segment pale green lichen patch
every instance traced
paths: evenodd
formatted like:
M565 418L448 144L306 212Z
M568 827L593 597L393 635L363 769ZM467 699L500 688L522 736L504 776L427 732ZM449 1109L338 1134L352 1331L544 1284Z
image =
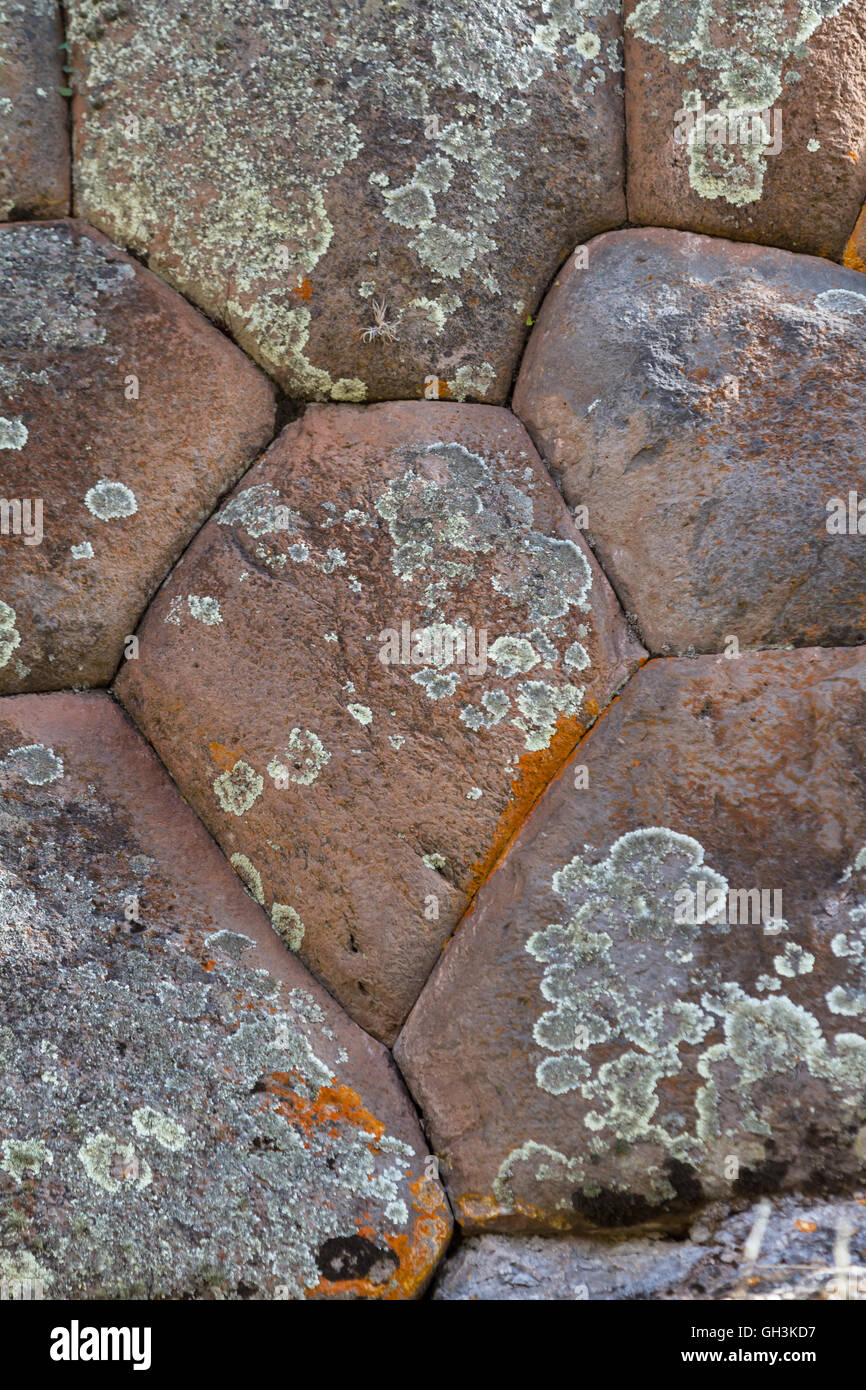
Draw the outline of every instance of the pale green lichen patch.
M525 674L543 660L551 671L575 647L563 622L573 610L588 611L592 570L577 543L544 533L534 526L533 474L510 469L505 457L487 458L456 443L438 442L423 448L403 448L396 457L405 465L375 502L376 513L386 522L393 546L392 572L404 587L411 584L428 622L413 633L413 658L431 663L409 676L432 701L454 698L469 677L484 676L488 660L496 669L497 688L472 683L480 703L462 705L459 718L472 731L495 728L515 705L510 724L525 736L525 747L532 752L548 748L560 719L579 717L585 692L567 681L523 682L509 692L498 685ZM526 629L496 634L491 642L485 629L483 654L467 624L450 619L461 598L483 576L496 606Z
M152 1182L153 1174L147 1162L141 1159L132 1145L107 1132L101 1132L88 1136L78 1151L78 1157L91 1181L109 1193L119 1192L123 1186L128 1185L140 1189L146 1187Z
M19 418L10 419L0 416L0 450L21 450L28 441L28 429Z
M44 1165L53 1165L53 1153L42 1140L36 1139L23 1140L11 1138L4 1141L0 1147L0 1165L15 1181L21 1183L27 1176L38 1177Z
M17 617L15 609L5 602L0 601L0 668L7 665L14 652L21 645L21 637L16 627Z
M325 749L320 739L314 732L296 727L291 730L286 748L282 755L273 759L267 766L268 775L279 785L290 783L307 787L315 782L331 758L331 754Z
M0 763L0 767L14 776L22 778L31 785L40 786L56 781L63 776L64 767L62 759L51 749L42 744L33 744L12 749Z
M549 107L589 118L599 86L617 83L621 60L613 0L514 0L432 0L424 7L384 4L338 7L235 0L229 16L220 0L192 0L181 13L155 0L137 0L133 23L123 11L107 14L101 0L70 0L67 13L83 106L77 140L76 178L83 209L232 331L296 396L360 402L368 393L363 369L340 374L335 364L365 361L359 323L346 329L358 342L354 354L329 340L326 325L337 304L328 289L348 274L353 297L371 297L384 263L399 267L397 319L420 310L410 349L415 377L429 349L429 324L436 335L461 304L454 287L496 304L503 290L491 266L497 256L520 274L524 267L508 233L515 203L513 190L534 170L539 132L550 123ZM460 364L461 349L446 356L457 367L449 384L453 397L483 396L498 373L490 363ZM586 213L592 219L601 175L590 164ZM364 168L373 151L388 169ZM362 217L356 215L359 183L366 199Z
M117 481L102 479L86 492L84 499L85 505L90 512L100 520L107 521L125 518L135 514L138 510L137 501L133 492L124 484Z
M287 508L281 508L280 494L272 485L265 484L245 488L232 497L217 517L217 524L224 526L239 525L252 537L257 539L287 529L293 529L297 516Z
M214 780L213 789L222 810L240 817L253 806L255 802L262 794L264 783L262 776L243 760L238 760L231 769L224 772Z
M212 626L222 623L222 618L218 600L211 596L205 596L189 595L187 599L188 608L192 617L206 626Z
M708 1195L729 1191L738 1171L725 1171L724 1156L734 1154L742 1165L761 1164L769 1155L764 1142L772 1137L778 1157L786 1146L780 1134L789 1091L808 1075L810 1123L833 1134L842 1171L856 1172L843 1136L866 1119L866 970L862 953L852 953L850 977L823 995L822 981L832 961L848 958L848 933L837 933L821 958L792 937L793 928L779 919L744 921L733 915L728 880L705 862L704 847L692 837L659 826L627 832L603 855L588 846L553 876L552 888L567 904L568 917L531 934L525 950L544 967L540 991L551 1006L536 1022L532 1036L545 1053L536 1070L537 1086L553 1097L579 1096L584 1138L566 1164L568 1180L590 1198L606 1154L617 1162L604 1170L604 1183L614 1191L639 1193L652 1207L678 1194L668 1177L671 1162L694 1169ZM763 945L753 979L736 980L738 949L744 935ZM839 1032L833 1014L859 1020L860 1032ZM866 933L850 901L847 913L858 944ZM499 1177L504 1183L518 1158L537 1157L512 1151ZM797 1135L789 1129L787 1162L794 1162Z
M22 1301L37 1297L37 1289L43 1297L54 1281L50 1272L28 1250L0 1250L0 1281L8 1291L7 1297L14 1302L17 1290Z
M240 853L236 853L231 856L230 863L243 882L252 896L260 905L264 905L264 894L261 876L247 856Z
M271 921L274 929L291 951L296 952L300 949L305 933L305 926L296 910L289 905L274 903L271 910Z
M661 50L671 62L686 69L683 110L701 111L688 137L690 186L708 200L721 197L734 206L744 207L761 199L772 124L764 138L750 118L772 110L784 95L783 73L788 60L809 61L809 42L823 24L846 7L848 0L763 0L758 4L732 6L722 0L690 0L674 6L662 0L640 0L626 22L638 37ZM716 138L713 123L718 115L742 134L734 141Z
M143 1138L153 1139L163 1148L173 1152L183 1150L189 1144L189 1137L181 1125L166 1115L148 1106L143 1106L132 1113L132 1124L136 1133Z
M371 1050L361 1041L350 1064L353 1028L326 995L281 986L264 970L244 963L251 939L233 928L233 894L218 891L206 902L169 877L131 834L127 808L106 802L95 790L27 789L0 806L0 996L3 1002L0 1048L4 1085L0 1090L0 1277L8 1283L38 1281L58 1298L302 1298L353 1254L363 1227L388 1282L397 1263L391 1248L413 1242L413 1183L424 1167L409 1145L366 1112L360 1087ZM146 907L147 926L133 933L118 931L118 906L131 893ZM388 1073L380 1068L374 1083L380 1096ZM201 929L216 916L224 925L213 932ZM396 1113L405 1103L394 1088Z

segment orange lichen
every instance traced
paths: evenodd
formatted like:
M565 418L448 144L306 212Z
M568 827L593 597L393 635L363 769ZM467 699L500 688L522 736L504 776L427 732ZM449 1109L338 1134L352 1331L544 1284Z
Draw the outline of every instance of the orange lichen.
M289 291L300 298L305 302L310 300L312 293L312 285L310 280L305 276L300 278L299 283Z
M846 267L866 274L866 208L865 206L858 219L850 239L845 249L843 257L843 263Z
M398 1258L398 1263L390 1277L380 1284L363 1278L332 1281L322 1276L315 1287L307 1291L307 1298L332 1297L378 1299L382 1301L411 1300L423 1291L450 1237L452 1223L449 1210L441 1190L435 1182L422 1177L410 1184L414 1210L417 1214L410 1233L384 1236L385 1242ZM359 1235L372 1240L375 1235L374 1230L359 1223L357 1229Z
M512 781L509 799L499 819L489 850L472 868L468 892L473 895L487 879L493 867L556 773L571 753L598 713L597 701L589 700L586 707L588 719L582 720L575 716L559 716L554 734L547 749L523 754L519 760L517 774Z
M226 770L231 770L238 760L246 760L246 754L242 749L234 751L213 740L209 745L210 755L215 765Z
M340 1126L349 1125L370 1133L378 1140L385 1132L385 1125L377 1119L363 1106L360 1096L346 1085L334 1085L320 1088L315 1100L308 1100L298 1095L294 1088L296 1082L291 1073L274 1072L261 1079L260 1089L265 1093L279 1098L278 1110L291 1122L308 1132L320 1129L337 1135Z
M452 394L446 381L442 379L434 380L425 380L421 390L422 396L426 399L452 399ZM435 394L432 394L432 390L435 386Z

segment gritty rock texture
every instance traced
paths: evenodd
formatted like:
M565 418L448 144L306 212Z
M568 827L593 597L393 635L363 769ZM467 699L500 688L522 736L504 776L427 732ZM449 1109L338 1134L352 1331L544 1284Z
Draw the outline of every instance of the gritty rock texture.
M363 1026L391 1041L476 887L561 761L644 656L525 433L510 413L494 407L412 402L365 407L310 406L282 435L197 538L153 604L140 631L140 660L127 663L116 686L120 697L284 938Z
M705 1253L700 1247L685 1242L630 1240L613 1244L577 1237L559 1239L494 1235L483 1235L465 1240L442 1264L432 1296L437 1301L601 1301L646 1299L678 1282Z
M586 532L626 611L635 614L645 642L653 652L720 651L733 636L742 647L859 644L866 640L866 516L862 444L866 422L866 283L860 275L816 259L675 232L654 230L611 233L590 244L586 269L572 262L561 272L544 305L522 364L514 404L572 506L587 508Z
M866 15L860 0L769 0L760 4L731 4L723 0L625 0L628 125L628 198L630 219L635 223L675 227L773 245L839 259L866 192Z
M851 1201L813 1201L796 1196L772 1203L764 1201L723 1219L695 1224L687 1241L632 1239L613 1243L576 1237L558 1239L494 1235L473 1236L452 1250L440 1267L432 1297L440 1301L534 1301L705 1300L862 1301L866 1296L866 1197Z
M704 1242L700 1260L691 1264L687 1274L658 1296L688 1300L861 1301L866 1300L866 1196L850 1200L823 1201L794 1196L772 1203L767 1199L745 1211L729 1217L714 1230L694 1228L691 1236Z
M274 390L267 378L190 306L142 267L78 222L11 224L0 229L0 450L3 494L0 512L0 693L102 685L111 680L144 607L187 541L274 432Z
M651 662L638 672L553 783L487 884L427 985L398 1040L395 1055L423 1112L459 1218L469 1230L680 1229L684 1214L711 1200L797 1189L818 1196L854 1190L866 1174L866 974L866 798L862 795L866 702L866 660L862 651L811 651Z
M409 1101L386 1052L358 1029L273 937L269 924L108 694L12 697L0 705L0 779L3 783L0 942L0 1272L10 1285L28 1281L50 1298L405 1298L421 1291L447 1239L450 1220L439 1183L425 1176L425 1147Z
M69 209L70 187L70 161L67 102L61 91L66 85L67 75L63 73L64 57L62 24L55 0L0 0L0 219L63 216Z
M356 0L338 7L315 0L284 0L267 6L250 0L191 0L179 9L156 0L131 0L121 7L90 0L71 0L67 7L75 78L75 176L81 214L137 253L227 329L295 398L348 401L428 396L505 401L530 317L550 277L576 242L625 220L620 6L605 0L385 0Z

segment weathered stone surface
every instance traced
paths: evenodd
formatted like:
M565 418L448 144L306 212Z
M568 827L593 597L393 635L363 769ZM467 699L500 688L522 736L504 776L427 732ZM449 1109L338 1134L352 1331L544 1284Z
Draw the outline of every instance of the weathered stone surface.
M352 401L446 395L459 399L506 400L531 315L552 275L573 244L625 220L620 6L605 0L436 0L408 3L235 0L229 11L214 0L188 0L180 10L159 0L133 0L112 13L94 0L71 0L67 7L78 95L74 103L77 194L82 215L128 246L227 328L294 398Z
M722 658L652 661L636 674L541 800L457 932L398 1038L395 1055L423 1112L458 1216L469 1229L679 1228L684 1214L710 1200L798 1189L817 1196L851 1191L866 1175L866 800L863 789L866 712L866 652L816 650Z
M746 1211L729 1217L715 1231L693 1229L692 1237L703 1241L705 1248L699 1261L691 1266L687 1275L660 1296L691 1300L708 1300L863 1301L866 1297L866 1197L860 1196L852 1201L823 1201L794 1196L772 1203L766 1200Z
M432 1297L440 1301L498 1300L591 1301L670 1299L697 1301L776 1299L788 1301L862 1301L866 1296L866 1199L830 1202L791 1197L772 1203L766 1200L719 1222L696 1224L688 1241L634 1239L612 1242L575 1237L560 1239L494 1235L473 1236L453 1249L440 1267Z
M556 768L644 655L519 422L506 410L480 405L409 402L366 407L312 406L285 431L190 548L144 618L139 661L126 663L117 690L192 805L273 917L275 928L365 1027L392 1040L470 897Z
M3 498L0 543L0 693L108 684L144 607L182 549L229 487L272 436L275 409L273 384L195 310L142 267L78 222L13 224L0 228L0 450Z
M67 102L60 89L65 87L66 76L63 72L63 28L55 0L2 0L0 7L0 216L3 220L26 216L49 218L63 215L69 210L70 188L70 159Z
M862 276L814 258L670 231L613 232L589 245L587 269L570 262L545 301L523 361L514 405L555 474L570 505L587 507L586 532L627 612L635 613L644 641L653 652L719 651L735 635L741 647L851 644L866 641L866 504L862 451L866 418L866 297ZM857 493L852 533L849 496ZM846 532L833 531L841 511Z
M723 0L679 0L675 5L652 0L625 0L629 218L636 223L682 228L768 244L839 259L866 192L866 12L859 0L774 0L766 4L733 6Z
M385 1050L364 1034L289 955L145 745L107 693L14 697L0 702L0 901L0 1275L9 1285L41 1283L45 1297L348 1297L401 1298L421 1291L447 1239L450 1219L439 1184L425 1177L425 1147L407 1096Z
M441 1266L432 1297L440 1301L594 1301L646 1299L677 1282L705 1255L701 1247L686 1242L637 1240L610 1243L578 1237L558 1239L484 1234L461 1243Z

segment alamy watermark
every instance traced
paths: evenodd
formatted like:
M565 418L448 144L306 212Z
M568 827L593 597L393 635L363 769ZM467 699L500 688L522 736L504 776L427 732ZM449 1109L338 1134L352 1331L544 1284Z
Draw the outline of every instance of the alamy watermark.
M22 536L25 546L33 546L41 544L43 537L43 500L39 498L6 499L0 497L0 535L5 536L9 535Z
M403 620L398 627L384 628L378 635L380 646L377 659L384 665L412 665L441 669L454 665L464 665L471 676L483 676L487 670L488 630L461 623L455 624L438 622L422 628L413 628L409 620Z
M866 535L866 497L861 499L856 490L849 490L847 498L837 497L830 498L825 505L827 515L825 524L828 535Z
M696 925L701 923L737 925L742 924L763 925L766 935L777 935L785 929L781 889L736 889L710 884L704 880L699 880L695 889L682 887L675 892L674 921L678 924Z
M692 107L682 106L675 114L674 142L688 148L724 146L753 150L757 148L766 156L779 155L782 147L782 112L780 108L769 108L759 111L744 109L723 110L718 108L707 109L706 103L701 99Z

